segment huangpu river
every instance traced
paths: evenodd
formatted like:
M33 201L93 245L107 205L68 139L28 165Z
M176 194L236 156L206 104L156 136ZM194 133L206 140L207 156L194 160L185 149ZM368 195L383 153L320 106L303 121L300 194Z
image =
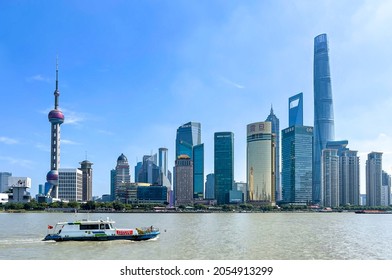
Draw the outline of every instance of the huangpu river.
M78 213L4 213L0 214L0 260L7 260L392 260L392 215L385 214L381 215L346 213L108 213L94 213L90 214ZM139 242L125 241L47 242L41 241L47 233L47 227L61 221L71 221L83 219L106 219L107 217L115 221L118 228L149 226L153 225L162 231L158 239Z

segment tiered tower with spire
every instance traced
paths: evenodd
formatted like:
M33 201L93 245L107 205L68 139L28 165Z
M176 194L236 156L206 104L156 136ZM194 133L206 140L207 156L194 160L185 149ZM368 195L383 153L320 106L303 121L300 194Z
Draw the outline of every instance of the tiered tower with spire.
M279 120L277 117L274 113L272 103L270 113L265 120L271 122L272 131L273 135L274 133L276 138L275 145L275 153L276 157L275 166L275 197L276 201L280 201L282 198L282 191L280 181L280 129Z
M59 173L58 169L60 164L60 126L64 121L64 117L63 113L59 109L59 97L60 93L58 87L58 62L56 62L56 88L54 92L55 100L55 105L54 109L49 112L48 117L49 121L51 124L51 155L50 164L51 162L50 170L47 174L47 182L51 184L50 191L47 193L53 198L58 199L58 191Z

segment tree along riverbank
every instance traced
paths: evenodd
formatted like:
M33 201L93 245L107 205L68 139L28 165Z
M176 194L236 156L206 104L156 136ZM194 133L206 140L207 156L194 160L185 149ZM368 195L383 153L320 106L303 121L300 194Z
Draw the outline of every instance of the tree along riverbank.
M164 204L125 204L118 201L110 202L98 202L94 201L82 202L65 202L41 203L34 200L27 203L7 203L0 206L0 211L12 213L19 212L38 212L42 211L49 212L77 212L81 213L85 212L110 213L108 212L127 213L156 212L163 213L186 213L227 212L352 212L360 210L379 210L392 211L392 206L379 206L375 207L363 206L357 206L349 205L333 209L327 208L317 208L313 206L301 205L292 205L286 204L278 206L256 205L248 203L213 206L209 206L200 204L188 205L182 205L170 208Z

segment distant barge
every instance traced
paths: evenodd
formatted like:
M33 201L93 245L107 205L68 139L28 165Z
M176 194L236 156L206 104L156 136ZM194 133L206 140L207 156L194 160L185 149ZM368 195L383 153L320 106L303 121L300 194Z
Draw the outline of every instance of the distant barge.
M354 212L357 214L392 214L392 211L380 210L359 210Z

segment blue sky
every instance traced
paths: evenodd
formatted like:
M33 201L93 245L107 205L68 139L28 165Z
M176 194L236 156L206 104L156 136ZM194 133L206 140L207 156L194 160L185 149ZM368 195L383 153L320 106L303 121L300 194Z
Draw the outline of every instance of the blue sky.
M49 168L50 125L46 116L54 105L56 56L59 57L59 74L60 106L65 116L65 122L61 127L61 167L77 168L86 157L94 163L93 195L109 194L110 170L116 166L117 157L123 152L128 158L134 180L133 167L145 155L157 152L160 147L169 148L169 165L173 167L176 128L189 121L201 122L202 128L202 140L205 144L205 175L213 171L213 132L232 131L235 136L235 181L246 181L246 124L265 120L272 105L283 130L288 124L288 98L300 92L304 93L304 125L313 125L313 38L322 33L327 33L330 46L330 60L335 117L335 135L337 140L348 139L350 149L358 150L361 156L361 191L365 190L364 171L367 152L375 151L384 152L383 169L392 174L392 125L391 121L392 97L392 56L389 49L392 44L392 1L227 1L211 0L119 1L0 1L0 171L12 172L14 176L27 176L32 178L32 194L37 194L38 184L44 183Z

